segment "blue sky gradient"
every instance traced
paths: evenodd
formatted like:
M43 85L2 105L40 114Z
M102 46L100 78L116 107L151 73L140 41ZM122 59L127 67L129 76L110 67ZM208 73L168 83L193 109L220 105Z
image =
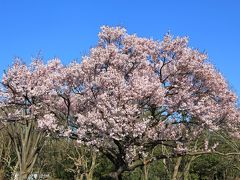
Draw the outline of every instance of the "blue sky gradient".
M129 33L136 33L140 36L151 37L155 39L162 39L163 35L169 31L175 36L189 36L190 40L190 46L207 52L210 60L225 77L228 81L232 89L240 95L240 0L203 0L199 1L189 0L170 0L166 1L156 0L120 0L122 1L106 0L85 1L77 0L23 0L19 1L15 0L0 0L0 73L10 65L12 64L14 57L21 57L25 63L31 62L31 58L41 52L45 60L58 57L66 64L75 59L80 60L82 56L87 54L90 48L96 45L97 41L97 35L102 25L121 26L126 27Z

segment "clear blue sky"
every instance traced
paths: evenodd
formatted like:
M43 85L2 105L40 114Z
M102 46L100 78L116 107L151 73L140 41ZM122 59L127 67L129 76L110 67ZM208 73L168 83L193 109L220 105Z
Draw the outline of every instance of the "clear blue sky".
M105 25L109 25L113 26L120 25L126 27L129 33L136 33L141 36L152 37L155 39L161 39L164 34L169 31L175 36L182 36L186 35L190 37L190 45L195 48L208 52L210 59L228 80L232 88L240 95L240 0L142 0L76 0L0 0L0 70L1 74L12 62L14 57L19 56L27 63L41 50L43 55L46 60L54 57L59 57L66 64L74 59L81 59L81 56L87 54L90 47L95 45L97 41L97 36L100 26Z

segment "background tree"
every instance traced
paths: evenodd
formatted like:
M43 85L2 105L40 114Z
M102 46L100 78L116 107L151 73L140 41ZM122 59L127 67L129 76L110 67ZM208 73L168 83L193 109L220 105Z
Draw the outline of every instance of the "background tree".
M18 160L16 165L18 166L18 179L27 179L28 175L32 172L34 165L43 145L44 138L46 135L43 128L40 132L39 126L44 126L42 119L48 115L49 108L46 103L49 99L48 99L52 82L49 82L50 73L56 73L56 67L58 64L51 63L44 65L40 60L34 60L29 67L17 59L13 66L8 69L3 76L1 91L1 122L5 124L9 136L15 149ZM49 117L48 121L54 126Z

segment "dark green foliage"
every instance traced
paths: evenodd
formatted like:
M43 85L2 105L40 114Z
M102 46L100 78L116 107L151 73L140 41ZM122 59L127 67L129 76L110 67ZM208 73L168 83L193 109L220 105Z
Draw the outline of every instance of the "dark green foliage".
M91 154L88 148L76 144L75 140L49 137L46 140L42 150L34 167L34 173L45 174L49 175L53 179L69 180L76 179L77 175L83 173L87 170L85 166L76 167L75 160L81 155L88 169L91 163ZM192 162L191 159L193 157L187 156L182 158L178 171L178 178L183 180L183 175L187 165L191 161L189 172L189 179L194 180L200 179L205 180L217 179L228 180L240 178L240 155L230 156L223 156L215 154L209 154L207 155L196 156ZM222 133L220 134L207 134L200 137L199 136L198 141L189 143L190 147L196 146L200 149L203 149L204 139L207 137L209 141L209 146L212 146L214 143L219 142L218 151L226 153L233 152L238 152L240 142L229 137ZM173 174L176 158L166 158L168 159L154 161L146 166L148 173L148 180L166 180L171 179ZM4 175L5 179L10 179L16 163L16 155L8 138L5 138L7 132L1 131L1 141L4 146L1 146L1 153L2 151L0 167ZM106 157L99 153L98 152L96 165L94 169L93 180L109 180L113 179L108 176L114 169L114 165ZM139 167L131 171L123 172L122 179L127 180L144 180L144 167ZM160 154L168 154L172 153L171 150L163 146L157 146L151 154L152 157ZM8 157L9 162L5 161ZM87 178L84 175L83 180Z
M98 159L98 164L94 172L94 177L96 177L96 179L100 178L102 179L106 179L109 172L113 171L114 167L112 163L104 156L100 156Z

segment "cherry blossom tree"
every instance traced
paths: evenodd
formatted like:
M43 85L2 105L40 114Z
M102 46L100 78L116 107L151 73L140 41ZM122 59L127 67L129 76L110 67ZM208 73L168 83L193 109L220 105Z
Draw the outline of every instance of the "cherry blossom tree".
M160 144L173 148L173 156L181 155L190 151L184 145L185 141L193 140L206 129L213 131L226 129L233 135L238 136L237 131L239 119L239 115L236 105L236 96L229 88L224 78L207 59L207 55L189 47L187 38L174 38L167 34L161 42L128 34L125 29L118 27L114 28L104 26L99 34L99 43L97 47L91 49L89 56L84 57L81 64L72 64L66 68L67 83L69 88L66 98L69 103L68 109L71 109L70 115L78 127L77 134L78 141L95 148L107 156L115 164L115 171L110 175L119 179L122 171L129 171L138 166L143 165L143 161L135 161L148 155L149 150Z
M3 78L3 87L1 91L1 109L10 109L2 119L6 121L21 121L29 118L34 119L40 129L77 139L80 144L84 144L102 153L114 164L115 170L109 175L117 179L121 179L121 174L125 171L130 171L137 167L142 166L157 159L166 158L164 154L149 158L148 154L158 145L162 145L172 148L172 155L167 157L176 157L191 153L192 149L187 149L185 143L196 139L204 130L214 131L227 130L231 135L239 137L239 112L236 106L236 95L230 90L226 81L207 59L207 55L188 46L188 38L174 38L168 34L164 36L162 41L139 37L135 35L129 35L124 28L103 26L99 36L99 42L97 46L91 49L90 54L82 59L81 63L74 62L67 66L63 66L57 58L45 64L40 61L35 61L29 66L16 62L5 74Z

